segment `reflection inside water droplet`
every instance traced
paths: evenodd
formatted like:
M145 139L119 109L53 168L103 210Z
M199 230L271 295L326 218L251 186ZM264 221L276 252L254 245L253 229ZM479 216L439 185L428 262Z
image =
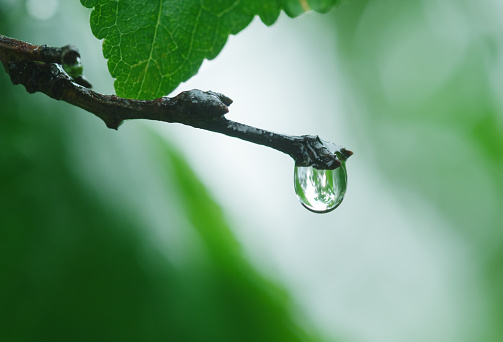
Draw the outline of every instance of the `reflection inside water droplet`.
M343 161L341 166L334 170L319 170L312 167L305 167L295 166L294 181L295 191L302 205L307 209L316 213L326 213L331 211L338 207L342 201L346 192L347 182L347 176L345 164Z

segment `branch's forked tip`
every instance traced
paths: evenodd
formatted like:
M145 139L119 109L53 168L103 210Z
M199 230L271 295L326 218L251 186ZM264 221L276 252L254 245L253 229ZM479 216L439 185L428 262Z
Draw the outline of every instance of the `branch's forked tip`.
M343 147L340 151L343 156L344 156L346 160L347 159L354 154L352 151L347 149Z

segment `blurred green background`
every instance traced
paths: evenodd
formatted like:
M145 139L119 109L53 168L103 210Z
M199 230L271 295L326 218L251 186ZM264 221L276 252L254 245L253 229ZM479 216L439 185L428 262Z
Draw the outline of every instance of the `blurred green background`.
M188 127L128 121L116 133L90 114L11 84L3 69L0 78L0 341L369 341L503 342L503 35L502 4L497 0L460 0L367 1L345 1L327 15L309 13L292 20L283 15L271 29L256 21L238 37L231 37L221 56L205 64L198 75L180 87L219 90L235 100L229 118L261 127L291 134L316 134L356 151L348 163L349 187L345 202L332 214L315 215L300 207L293 193L293 161L275 151ZM99 45L89 30L88 13L77 1L39 0L0 0L0 33L37 44L76 44L82 52L84 72L99 92L114 92Z

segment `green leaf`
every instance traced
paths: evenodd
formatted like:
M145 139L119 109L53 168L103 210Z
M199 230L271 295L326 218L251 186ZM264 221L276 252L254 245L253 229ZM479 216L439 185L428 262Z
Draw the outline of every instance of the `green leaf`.
M128 1L106 0L80 0L83 6L93 9L90 20L93 33L98 39L104 39L103 50L111 75L116 78L115 89L118 96L139 99L152 99L169 94L181 83L196 74L204 59L214 59L222 49L229 35L236 34L245 28L257 14L266 25L272 25L277 19L281 10L293 18L308 10L326 12L339 0L222 0L218 1L200 0L132 0Z

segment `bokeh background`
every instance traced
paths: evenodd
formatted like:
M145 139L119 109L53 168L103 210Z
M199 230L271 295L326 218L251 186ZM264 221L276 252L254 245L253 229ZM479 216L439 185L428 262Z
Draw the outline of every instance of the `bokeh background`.
M503 341L503 6L500 0L390 0L376 1L348 0L326 15L308 13L293 20L284 15L269 29L257 20L239 35L230 38L222 53L213 61L205 62L198 74L174 92L195 88L222 92L234 99L228 118L274 131L292 134L317 134L356 152L348 162L348 192L342 205L332 213L317 216L301 207L293 191L293 160L272 149L184 126L136 121L124 123L117 132L108 129L94 115L12 85L2 69L0 78L0 341L340 341L385 342L422 341L456 342ZM86 75L99 92L114 92L100 45L90 32L87 11L77 1L47 0L0 0L0 33L38 44L61 46L72 42L80 48Z

